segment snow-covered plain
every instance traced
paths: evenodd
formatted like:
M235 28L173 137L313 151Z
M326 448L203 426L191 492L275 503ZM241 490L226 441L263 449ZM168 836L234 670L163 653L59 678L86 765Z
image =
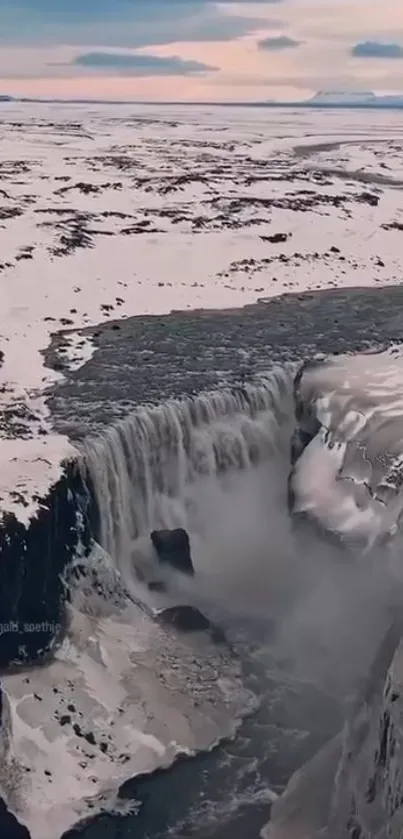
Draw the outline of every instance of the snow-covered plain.
M29 104L2 103L0 115L0 349L4 356L0 371L1 438L15 441L0 447L0 505L26 522L36 509L34 497L46 494L61 458L73 453L67 440L53 436L43 396L44 390L61 374L45 368L42 351L48 346L51 333L65 329L65 367L75 369L89 357L91 346L76 330L111 318L189 308L237 306L286 291L401 282L403 207L401 197L403 125L399 112L290 111L238 108ZM284 234L274 243L264 238Z

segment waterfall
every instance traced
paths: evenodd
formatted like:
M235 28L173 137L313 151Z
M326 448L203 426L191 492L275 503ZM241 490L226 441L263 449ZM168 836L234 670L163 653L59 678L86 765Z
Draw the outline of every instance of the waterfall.
M191 486L200 478L217 478L235 470L244 470L262 463L272 455L283 438L290 439L282 431L290 422L293 412L292 393L293 371L290 367L275 368L255 385L247 385L165 402L159 406L141 407L122 421L106 430L101 436L87 439L83 453L85 470L93 491L98 510L99 529L98 538L103 548L116 560L128 551L135 540L156 528L186 526Z

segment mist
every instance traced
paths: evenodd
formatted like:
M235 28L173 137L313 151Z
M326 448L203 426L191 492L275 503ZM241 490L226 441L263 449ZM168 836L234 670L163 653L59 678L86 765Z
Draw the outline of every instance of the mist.
M152 609L179 603L196 605L233 637L246 628L250 645L260 648L260 658L267 653L267 667L278 666L297 679L305 679L343 699L365 682L377 650L403 598L399 570L399 544L368 547L364 540L351 547L333 539L307 518L290 515L287 496L290 467L290 443L295 424L292 392L293 378L288 371L277 372L260 387L249 387L247 401L239 394L226 393L200 397L197 401L172 403L131 416L86 449L87 465L96 494L101 518L101 543L113 558L133 598L147 601ZM160 566L149 538L152 529L182 527L189 533L195 576L190 579ZM316 445L314 460L301 455L306 467L298 473L308 478L316 499L322 498L323 463L329 451ZM151 595L146 582L157 576L167 584L167 595Z
M169 585L172 597L183 603L193 602L224 626L247 625L254 642L265 646L270 664L274 660L297 678L311 681L320 688L341 698L346 697L364 683L379 645L402 601L401 586L397 573L398 544L393 551L382 546L365 552L338 544L306 522L295 519L289 514L287 503L288 451L285 445L269 460L256 467L227 474L220 478L213 476L198 479L191 487L178 523L188 529L196 574L192 580L170 571ZM145 540L136 542L143 557Z

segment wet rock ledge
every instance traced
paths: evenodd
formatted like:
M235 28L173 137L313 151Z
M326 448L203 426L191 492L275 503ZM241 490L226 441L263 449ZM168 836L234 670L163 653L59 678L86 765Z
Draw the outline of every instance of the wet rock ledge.
M63 605L68 594L63 582L63 573L74 556L80 541L85 552L90 546L90 529L88 517L89 498L76 463L70 461L65 466L59 481L49 489L48 495L40 501L37 512L27 527L11 514L3 516L0 526L0 670L14 663L30 662L44 656L61 631L63 623Z

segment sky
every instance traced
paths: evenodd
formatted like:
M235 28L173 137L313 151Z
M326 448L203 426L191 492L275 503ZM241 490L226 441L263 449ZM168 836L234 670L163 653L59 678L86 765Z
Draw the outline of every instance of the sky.
M372 91L381 94L403 92L403 0L243 0L239 2L208 0L0 0L0 94L41 97L162 101L227 101L304 100L319 90Z

